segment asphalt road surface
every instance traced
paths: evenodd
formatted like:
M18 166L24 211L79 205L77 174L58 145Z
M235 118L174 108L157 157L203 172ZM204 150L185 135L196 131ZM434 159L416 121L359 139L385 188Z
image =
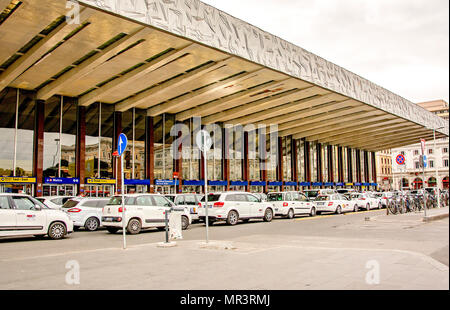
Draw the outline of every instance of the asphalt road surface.
M77 231L64 240L38 240L32 237L0 239L0 289L197 289L376 289L448 289L449 233L448 218L429 223L398 216L385 217L385 209L341 215L325 215L314 217L298 217L294 219L275 219L271 222L253 221L232 226L220 223L210 227L210 243L206 248L203 242L205 235L205 224L192 224L188 230L183 231L183 240L178 240L176 247L164 249L156 246L158 242L164 241L164 232L151 229L134 236L127 236L127 250L122 250L122 233L111 234L104 230L95 232ZM367 274L373 261L380 265L381 279L375 285L367 283ZM66 279L74 260L79 266L81 281L74 284Z

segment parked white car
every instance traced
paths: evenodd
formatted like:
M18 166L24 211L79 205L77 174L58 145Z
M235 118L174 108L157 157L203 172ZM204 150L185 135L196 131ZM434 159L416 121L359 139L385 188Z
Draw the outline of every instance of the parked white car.
M186 208L188 209L191 215L192 219L192 221L198 221L199 217L198 216L198 207L200 202L203 197L203 195L199 194L168 194L164 196L172 201L177 207L181 207Z
M103 209L102 220L103 226L111 233L115 233L123 227L122 221L125 221L128 234L136 234L140 233L142 229L152 228L165 229L165 213L171 210L175 205L167 198L160 194L127 194L125 197L125 219L123 219L122 196L113 196L108 203ZM191 216L186 207L181 215L182 225L182 229L187 229L192 222Z
M36 197L36 199L43 203L48 207L52 209L56 209L60 210L63 204L68 200L74 198L74 196L44 196L40 197Z
M323 212L330 212L338 214L341 214L345 212L350 212L355 211L355 204L351 202L343 196L339 194L334 194L330 195L323 195L317 196L314 202L316 209L317 214L321 214Z
M302 193L303 193L312 201L314 201L316 197L317 197L320 195L330 195L338 193L333 189L311 189L309 190L303 190Z
M29 195L21 194L0 194L0 237L19 236L32 235L41 237L47 235L52 239L61 239L73 232L73 222L65 213L59 210L50 209L42 203Z
M302 193L291 191L288 192L276 192L268 193L267 198L267 202L271 203L274 209L275 216L282 216L291 219L298 215L305 215L316 216L316 209L314 205L307 196Z
M355 189L345 188L346 189L342 188L342 189L338 189L336 190L337 192L338 193L342 195L350 194L358 192Z
M68 214L68 215L74 223L74 228L77 229L83 227L88 231L95 231L99 229L102 225L102 210L105 205L109 202L110 198L91 198L77 197L69 200L62 206L62 210Z
M379 199L380 199L382 207L385 208L386 208L389 202L393 197L394 193L392 192L382 192L378 193L373 194Z
M236 225L240 219L247 223L251 219L261 219L267 222L272 221L274 213L273 207L270 203L261 201L261 199L250 193L246 192L229 192L213 194L208 194L208 219L210 224L220 221L225 221L230 225ZM205 206L205 197L203 197L201 204L199 207L199 219L204 222L206 217Z
M356 193L351 195L351 199L353 200L357 200L357 202L359 209L372 210L372 209L381 208L381 201L375 197L374 198L373 194L367 193Z

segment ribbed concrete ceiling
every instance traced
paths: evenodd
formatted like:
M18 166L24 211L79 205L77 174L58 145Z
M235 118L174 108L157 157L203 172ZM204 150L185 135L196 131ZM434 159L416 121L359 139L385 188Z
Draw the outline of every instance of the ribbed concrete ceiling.
M115 105L117 111L125 111L134 107L147 110L148 115L157 116L166 113L175 114L176 121L184 121L193 116L201 116L204 124L222 122L230 124L278 124L281 136L291 135L295 138L354 147L373 151L415 143L421 138L432 139L433 132L422 125L344 95L230 54L175 35L88 7L81 7L80 24L67 24L65 18L67 11L65 0L43 1L36 0L12 1L0 0L0 7L3 11L0 22L0 90L8 86L36 91L38 99L46 100L54 95L78 97L80 105L87 106L97 101ZM438 132L438 137L446 136Z

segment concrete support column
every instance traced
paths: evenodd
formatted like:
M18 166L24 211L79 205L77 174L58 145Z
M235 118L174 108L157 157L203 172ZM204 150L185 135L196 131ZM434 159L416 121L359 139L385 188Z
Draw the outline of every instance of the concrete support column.
M260 160L259 158L260 164L260 179L265 182L266 182L266 184L264 188L264 193L268 193L268 187L267 183L268 179L267 171L266 169L262 169L267 163L265 159L267 155L266 133L260 132L259 141L259 146L261 149L259 153L260 155Z
M328 144L327 149L328 173L328 181L331 182L335 182L334 177L334 170L335 166L334 162L333 146L329 145Z
M353 170L353 165L352 150L353 149L349 148L347 150L347 163L348 179L347 181L351 183L354 181Z
M356 174L357 174L356 178L357 182L362 182L362 178L361 163L361 151L358 149L356 149Z
M298 182L298 171L297 166L298 168L297 162L298 158L297 144L297 140L293 139L291 135L290 140L291 138L291 175L292 179L294 182ZM298 184L296 187L296 190L298 190Z
M284 178L283 171L284 167L283 162L283 139L282 137L278 137L277 152L277 158L278 162L277 167L277 181L279 181L283 182L283 185L281 187L281 191L284 191Z
M372 179L373 183L377 183L377 167L376 154L375 152L371 152L372 170Z
M154 193L154 167L155 169L154 160L154 118L150 116L146 116L146 124L145 147L145 177L150 180L150 185L148 188L148 193Z
M222 129L223 134L222 143L223 143L222 152L222 174L223 180L227 180L227 185L226 189L228 192L230 185L230 164L229 155L230 143L229 132L230 131L225 128Z
M344 182L344 169L343 152L343 148L340 146L339 145L337 150L338 154L338 159L337 157L338 163L338 182Z
M369 165L368 152L366 151L363 152L364 170L364 180L366 183L370 183L370 178Z
M79 179L80 183L78 187L78 194L84 194L85 174L85 153L86 149L85 145L86 139L86 115L84 106L78 106L77 121L77 125L76 148L76 175Z
M36 184L35 193L36 197L40 197L44 194L42 193L44 180L43 179L43 159L44 137L44 130L45 106L45 102L40 100L36 100L35 121L34 126L35 128L34 137L33 168L33 173L36 177Z
M312 182L311 177L311 166L310 159L311 161L310 150L310 142L305 140L304 141L304 170L305 178L306 182ZM311 186L308 187L311 188Z
M322 183L323 181L323 174L322 165L323 161L322 154L322 144L317 142L316 147L317 173L317 181ZM321 187L323 188L323 184Z
M246 185L246 191L249 192L250 192L250 185L249 156L248 151L249 153L249 148L248 133L246 130L244 133L244 154L242 162L242 170L243 180L248 182L249 183L247 187Z

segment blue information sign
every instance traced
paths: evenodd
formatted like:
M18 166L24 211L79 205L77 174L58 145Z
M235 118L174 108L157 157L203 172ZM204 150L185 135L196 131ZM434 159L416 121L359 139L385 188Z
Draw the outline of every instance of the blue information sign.
M118 140L118 155L121 156L125 150L127 146L128 141L126 135L122 133L121 133Z
M80 183L79 178L45 178L44 183L49 184L78 184Z

